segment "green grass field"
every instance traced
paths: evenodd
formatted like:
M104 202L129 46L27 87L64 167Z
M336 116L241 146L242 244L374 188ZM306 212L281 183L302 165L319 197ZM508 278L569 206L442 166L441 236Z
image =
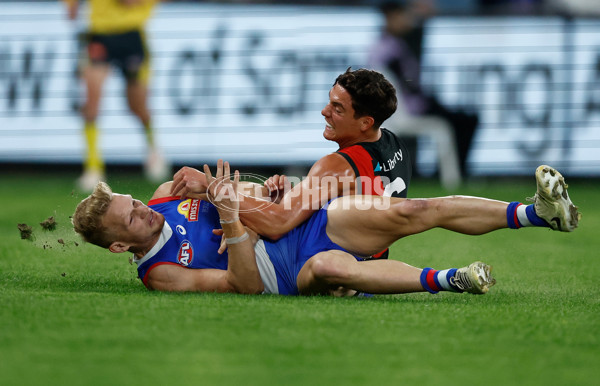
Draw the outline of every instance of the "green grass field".
M392 249L392 257L414 265L441 268L461 266L480 259L493 265L498 283L486 296L448 294L412 294L361 299L305 298L208 294L171 294L148 292L137 279L135 267L128 264L128 254L118 255L79 242L69 227L69 216L83 196L72 191L75 174L0 174L0 199L3 204L0 226L0 385L373 385L586 385L598 383L600 356L600 205L600 180L570 180L570 195L583 214L580 228L570 235L541 229L504 230L475 238L437 229L399 241ZM534 195L534 179L471 183L459 193L513 201ZM116 191L127 191L146 201L153 188L135 175L112 175L109 181ZM444 195L433 181L415 181L410 195L414 197ZM35 241L21 240L17 223L27 223L34 228ZM55 232L43 231L39 223L54 214L59 224Z

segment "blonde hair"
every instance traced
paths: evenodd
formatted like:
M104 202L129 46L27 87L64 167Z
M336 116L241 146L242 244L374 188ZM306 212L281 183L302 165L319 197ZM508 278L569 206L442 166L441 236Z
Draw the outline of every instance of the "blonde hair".
M79 203L72 217L72 222L75 230L85 241L107 249L113 241L111 238L112 236L107 228L102 225L102 220L108 209L113 197L113 193L110 187L106 183L101 181L96 186L92 194Z

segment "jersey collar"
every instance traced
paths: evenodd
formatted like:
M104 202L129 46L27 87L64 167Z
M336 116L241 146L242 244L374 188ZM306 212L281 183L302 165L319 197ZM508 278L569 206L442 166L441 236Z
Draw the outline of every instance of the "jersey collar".
M171 237L173 233L172 229L169 225L165 219L164 223L163 228L160 235L158 240L154 246L150 250L147 254L140 258L133 257L133 261L139 266L154 256L166 244Z

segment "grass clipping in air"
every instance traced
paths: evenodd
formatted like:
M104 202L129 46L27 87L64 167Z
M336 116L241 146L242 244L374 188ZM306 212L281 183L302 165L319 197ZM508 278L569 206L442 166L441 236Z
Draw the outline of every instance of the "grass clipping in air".
M65 216L58 222L56 213L39 223L41 230L34 232L34 228L24 223L18 223L17 227L20 233L21 240L29 240L39 247L45 249L51 249L57 246L65 247L68 246L79 246L78 236L73 230L71 226L70 219Z

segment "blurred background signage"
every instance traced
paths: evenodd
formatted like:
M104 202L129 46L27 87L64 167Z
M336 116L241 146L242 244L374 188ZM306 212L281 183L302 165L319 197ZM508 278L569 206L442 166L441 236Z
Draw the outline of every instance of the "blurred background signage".
M196 164L214 161L221 157L239 165L308 165L337 147L321 138L325 122L320 112L328 101L328 92L337 75L349 68L365 67L369 46L377 39L382 21L376 9L365 7L265 6L166 3L161 5L147 28L152 56L151 104L158 138L167 157L175 164ZM527 174L541 162L550 163L570 175L600 175L600 25L599 21L555 18L462 18L440 17L429 21L424 35L423 80L447 104L479 112L482 119L468 164L475 175ZM0 162L81 163L83 147L79 110L82 89L75 74L79 48L76 37L83 27L68 21L63 3L4 3L0 9ZM105 86L99 122L103 152L108 163L140 163L144 158L144 139L138 125L127 109L121 76L112 76ZM418 161L422 171L434 173L435 157L430 144L422 141Z

